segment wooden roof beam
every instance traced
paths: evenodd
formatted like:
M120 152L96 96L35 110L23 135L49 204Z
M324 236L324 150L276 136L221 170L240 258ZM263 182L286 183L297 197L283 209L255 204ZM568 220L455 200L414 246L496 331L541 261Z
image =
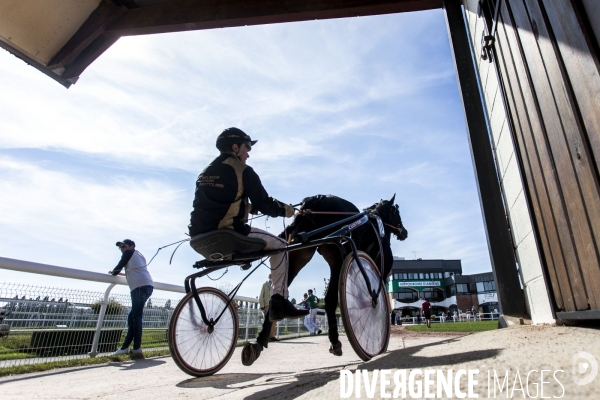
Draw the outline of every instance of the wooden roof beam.
M174 0L174 1L128 10L126 14L107 28L106 32L112 36L139 35L230 27L311 20L362 16L417 11L441 8L442 0L273 0Z
M114 37L103 33L98 37L88 46L80 54L64 71L60 76L64 79L77 79L82 72L104 52L118 40L118 37Z
M53 70L67 66L72 62L91 44L101 35L105 32L106 27L113 23L120 18L127 12L127 8L123 6L117 7L111 1L103 0L86 21L64 46L50 61L47 67Z

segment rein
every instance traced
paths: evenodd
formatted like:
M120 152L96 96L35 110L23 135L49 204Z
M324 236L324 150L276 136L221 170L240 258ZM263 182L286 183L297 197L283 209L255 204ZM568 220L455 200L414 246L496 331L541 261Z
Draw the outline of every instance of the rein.
M323 212L308 210L301 210L298 212L300 215L309 214L313 214L332 215L355 215L360 213L358 212L331 212L323 211Z

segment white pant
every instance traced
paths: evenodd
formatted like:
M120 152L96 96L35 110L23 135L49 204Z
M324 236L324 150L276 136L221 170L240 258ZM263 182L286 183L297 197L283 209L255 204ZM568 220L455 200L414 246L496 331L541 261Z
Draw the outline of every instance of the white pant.
M315 333L315 331L312 325L311 320L311 315L309 314L305 316L304 320L304 324L310 334Z
M316 333L319 329L317 322L317 313L318 309L315 308L310 310L310 322L314 328L314 330Z
M289 297L288 289L287 285L289 261L287 251L270 257L271 273L272 282L271 287L271 296L275 294L281 295L285 298ZM283 248L287 246L287 242L283 239L263 230L252 227L248 236L261 239L266 242L265 250L270 250Z
M319 328L317 323L316 321L317 309L310 309L310 314L306 315L304 320L304 324L310 333L314 333L318 332Z

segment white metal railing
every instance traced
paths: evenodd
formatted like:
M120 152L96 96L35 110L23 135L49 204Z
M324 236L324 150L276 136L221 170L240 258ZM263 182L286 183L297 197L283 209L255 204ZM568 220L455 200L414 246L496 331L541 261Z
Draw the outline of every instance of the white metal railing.
M116 276L89 271L62 267L8 258L0 257L0 268L17 271L54 276L82 280L113 284L127 285L126 279L121 276ZM181 293L185 293L183 286L168 284L159 282L155 282L153 287L157 290L161 290Z
M12 333L16 335L44 330L49 331L78 332L94 330L93 339L87 355L93 357L102 352L106 352L108 344L102 335L111 330L123 330L126 326L128 307L130 307L130 297L125 294L111 295L111 290L117 285L128 285L124 277L0 257L0 269L8 269L27 273L47 275L109 284L104 293L72 289L45 288L29 285L0 284L0 309L12 313L5 319L13 326ZM144 311L144 346L147 342L147 332L154 330L163 332L157 342L166 344L166 332L173 310L179 300L152 298L153 306L149 302ZM244 342L261 329L263 320L262 312L258 308L258 299L235 295L240 326L238 342ZM287 337L302 335L308 333L301 320L283 320L278 323L277 330L278 336ZM185 290L183 286L154 282L155 290L184 294ZM0 354L0 367L14 365L5 354ZM319 315L318 320L319 325L324 332L328 332L327 319ZM108 312L113 301L123 307L120 312ZM29 362L40 362L43 357L33 358ZM339 319L337 327L344 329ZM47 347L57 345L56 343L47 343ZM93 313L93 302L98 309Z
M431 323L442 323L465 322L474 322L488 320L498 320L500 313L477 313L475 317L470 316L469 314L463 313L443 319L441 316L437 315L431 317ZM409 317L402 317L401 320L401 324L405 325L414 325L425 324L425 318L421 317L419 323L419 318L411 316ZM400 323L395 321L396 324L400 324Z
M107 306L109 302L110 293L113 287L118 284L123 285L127 285L126 279L121 276L116 276L88 271L37 263L1 257L0 258L0 268L32 273L63 277L67 278L99 282L109 283L102 300L95 331L92 347L89 353L90 357L95 357L97 354L98 343L102 329ZM180 293L185 293L184 287L175 285L158 282L154 282L154 289ZM234 300L250 302L256 302L255 299L239 296L235 296Z

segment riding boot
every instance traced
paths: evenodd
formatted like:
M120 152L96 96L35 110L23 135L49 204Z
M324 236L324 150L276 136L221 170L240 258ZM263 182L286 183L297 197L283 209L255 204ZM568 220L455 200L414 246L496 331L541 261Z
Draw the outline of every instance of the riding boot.
M300 318L305 316L309 314L309 310L300 310L295 307L289 300L278 294L276 294L271 297L269 304L269 318L271 322L281 321L286 318L291 319Z

